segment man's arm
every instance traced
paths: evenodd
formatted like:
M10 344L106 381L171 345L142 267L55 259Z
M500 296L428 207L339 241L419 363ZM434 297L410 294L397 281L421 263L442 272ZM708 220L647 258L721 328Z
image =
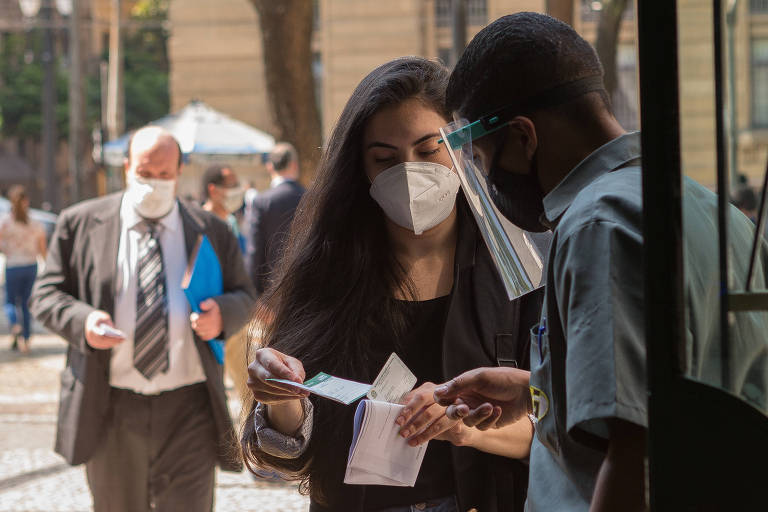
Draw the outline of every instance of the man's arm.
M610 434L608 451L600 470L594 492L590 512L605 512L619 510L630 512L647 510L645 495L645 463L644 465L646 432L644 428L622 420L611 420L609 424Z
M74 232L70 225L71 220L66 213L62 213L57 223L48 252L44 271L36 280L30 302L31 311L47 328L61 336L85 354L91 349L87 345L85 336L86 318L96 309L77 298L77 272L69 266L74 244Z

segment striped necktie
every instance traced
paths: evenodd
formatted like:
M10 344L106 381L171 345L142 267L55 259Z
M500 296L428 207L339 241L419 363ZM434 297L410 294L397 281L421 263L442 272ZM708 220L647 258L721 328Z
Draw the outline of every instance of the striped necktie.
M157 223L145 220L145 230L138 243L137 287L136 318L134 336L134 367L149 380L159 372L167 371L169 365L168 352L168 333L167 300L162 251L160 243Z

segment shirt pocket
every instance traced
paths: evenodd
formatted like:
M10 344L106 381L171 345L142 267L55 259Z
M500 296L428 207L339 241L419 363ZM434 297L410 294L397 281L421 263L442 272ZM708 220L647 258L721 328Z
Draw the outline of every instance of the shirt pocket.
M540 329L540 324L536 324L530 331L530 346L531 359L530 390L532 402L532 414L537 418L536 429L536 434L540 442L555 452L559 451L559 445L556 426L555 413L552 392L552 380L551 375L552 367L550 355L549 336L545 329Z

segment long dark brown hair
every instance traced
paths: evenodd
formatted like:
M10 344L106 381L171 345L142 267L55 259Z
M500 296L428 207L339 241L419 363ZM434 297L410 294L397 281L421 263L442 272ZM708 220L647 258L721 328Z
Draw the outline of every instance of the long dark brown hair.
M28 197L25 188L20 185L14 185L9 191L8 195L11 206L11 212L13 219L17 222L25 224L28 223L28 204L26 204Z
M369 367L370 347L384 336L394 336L404 328L404 318L392 296L398 289L404 297L414 298L413 287L395 257L387 233L384 214L369 194L370 183L364 171L363 154L363 133L369 119L382 108L414 98L449 119L444 103L448 72L442 64L419 57L404 57L389 62L377 68L364 78L351 95L333 131L319 165L314 183L302 199L291 227L288 243L272 287L261 298L253 324L260 326L261 344L298 358L303 364L308 378L321 371L342 377L370 382ZM257 449L252 426L254 398L244 401L244 423L241 445L246 465L252 470L258 466L276 467L290 478L302 481L301 489L322 504L341 486L351 432L353 407L340 406L328 400L313 401L315 411L312 439L305 454L294 460L275 458ZM254 344L253 331L248 344Z

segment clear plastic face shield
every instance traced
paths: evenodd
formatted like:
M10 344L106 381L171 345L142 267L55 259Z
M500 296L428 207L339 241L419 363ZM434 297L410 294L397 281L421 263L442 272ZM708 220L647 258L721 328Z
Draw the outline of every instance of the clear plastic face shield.
M495 207L489 195L486 180L488 173L482 166L472 149L472 140L501 128L505 123L498 122L489 124L484 119L470 124L466 119L460 119L439 130L460 180L462 188L477 224L496 266L510 301L538 288L542 275L544 256L537 246L531 234L510 223Z
M544 256L535 241L541 234L527 232L509 222L496 208L488 192L487 181L490 169L484 169L481 161L473 150L473 141L504 128L514 117L561 104L591 92L604 91L602 75L592 75L555 86L523 101L507 105L471 123L465 119L457 119L439 131L461 181L461 185L483 237L499 272L510 300L529 292L539 286L542 275Z

